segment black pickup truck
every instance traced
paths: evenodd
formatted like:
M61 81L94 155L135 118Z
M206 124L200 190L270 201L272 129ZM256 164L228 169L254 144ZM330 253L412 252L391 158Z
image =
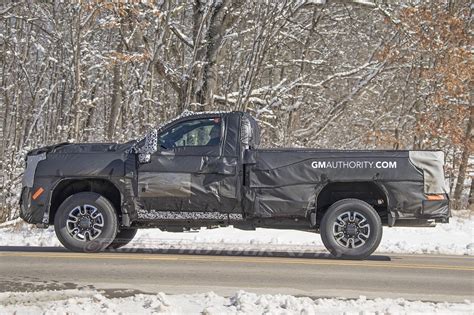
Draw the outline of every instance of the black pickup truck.
M65 247L71 250L91 252L120 247L131 241L139 228L157 228L168 231L179 232L202 227L233 226L247 231L260 227L303 230L320 233L325 246L335 257L361 259L372 254L381 241L383 225L427 226L436 222L448 222L450 214L448 197L443 170L444 154L439 151L355 151L304 149L259 149L260 134L256 120L244 112L187 113L150 132L141 140L123 144L109 143L74 144L66 143L36 149L27 153L20 204L22 219L43 228L53 224L58 238Z

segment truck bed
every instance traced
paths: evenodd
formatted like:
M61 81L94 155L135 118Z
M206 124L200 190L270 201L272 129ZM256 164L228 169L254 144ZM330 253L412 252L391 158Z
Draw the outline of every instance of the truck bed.
M436 151L395 151L391 150L369 151L322 150L314 149L257 149L247 151L245 158L248 168L246 183L248 190L246 196L247 209L256 217L307 217L318 201L315 196L320 195L322 189L330 183L342 183L349 182L364 185L370 183L374 190L378 189L388 196L383 202L387 203L392 215L401 218L422 217L424 209L420 200L425 200L427 172L423 165L416 166L416 155L431 156L433 160L439 162L434 166L442 171L442 152ZM351 187L350 191L357 191L357 187ZM445 191L440 191L436 193L445 193Z

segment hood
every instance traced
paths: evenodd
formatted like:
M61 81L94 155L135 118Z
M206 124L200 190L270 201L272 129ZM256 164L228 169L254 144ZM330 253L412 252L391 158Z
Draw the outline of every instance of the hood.
M54 145L41 147L28 152L28 156L41 154L44 153L93 153L116 152L124 152L132 147L137 141L131 141L123 144L113 143L81 143L75 144L66 142Z

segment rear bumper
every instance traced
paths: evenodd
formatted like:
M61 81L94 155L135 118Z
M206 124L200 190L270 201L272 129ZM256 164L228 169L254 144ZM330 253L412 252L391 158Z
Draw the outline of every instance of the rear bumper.
M432 227L436 225L436 223L449 223L449 218L451 217L451 213L449 203L450 203L449 198L446 194L446 199L440 200L423 200L420 208L410 216L406 216L406 212L405 216L397 218L391 222L390 226L399 226L422 227Z
M451 215L450 210L449 203L449 199L443 200L422 200L422 209L421 213L420 218L427 219L432 219L441 220L445 219L448 220Z

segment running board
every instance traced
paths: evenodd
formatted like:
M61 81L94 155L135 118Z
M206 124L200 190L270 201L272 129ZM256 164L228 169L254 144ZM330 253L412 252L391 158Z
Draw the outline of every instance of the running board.
M423 219L408 219L404 220L402 219L398 219L397 221L396 219L394 226L397 227L435 227L436 223L434 219L427 220Z

